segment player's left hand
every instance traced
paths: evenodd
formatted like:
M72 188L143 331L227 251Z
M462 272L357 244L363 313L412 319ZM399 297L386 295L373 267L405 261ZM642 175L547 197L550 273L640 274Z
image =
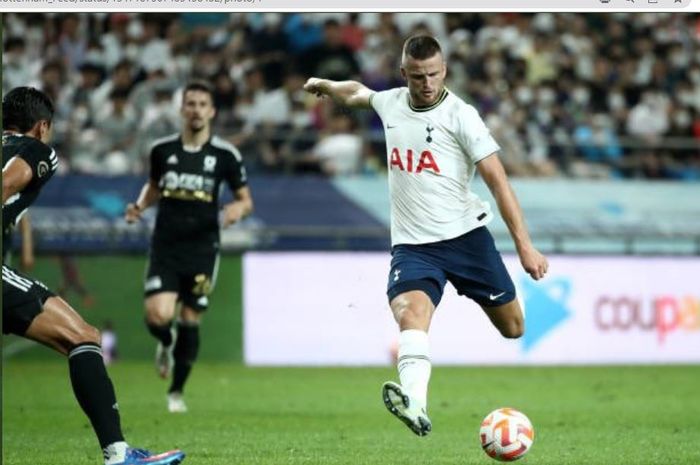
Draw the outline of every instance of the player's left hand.
M244 214L244 210L243 206L236 202L225 205L223 209L223 213L222 226L225 228L237 222L242 218Z
M536 249L530 245L531 246L526 247L519 251L520 260L523 267L526 271L533 279L538 280L544 277L548 270L548 262L545 256Z

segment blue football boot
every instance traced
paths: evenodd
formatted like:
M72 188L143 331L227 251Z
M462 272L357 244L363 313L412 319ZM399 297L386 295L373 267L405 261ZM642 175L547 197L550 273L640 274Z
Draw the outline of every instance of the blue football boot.
M146 450L142 449L128 447L126 453L125 460L115 465L177 465L183 462L185 455L181 450L177 449L155 455Z

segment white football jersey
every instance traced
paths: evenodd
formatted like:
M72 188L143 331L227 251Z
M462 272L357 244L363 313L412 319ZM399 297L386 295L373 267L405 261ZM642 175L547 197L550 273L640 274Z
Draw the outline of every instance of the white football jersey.
M382 120L386 139L389 186L391 201L391 228L392 244L423 244L455 238L489 222L493 218L489 204L470 191L470 183L474 173L476 163L500 149L475 108L446 90L434 104L425 108L415 108L410 104L408 88L403 87L371 94L370 103Z

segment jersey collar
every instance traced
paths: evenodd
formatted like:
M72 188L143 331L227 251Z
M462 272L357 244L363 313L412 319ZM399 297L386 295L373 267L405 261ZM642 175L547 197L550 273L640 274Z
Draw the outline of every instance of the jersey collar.
M442 92L436 101L432 105L424 107L415 107L412 103L410 99L410 94L408 97L408 103L411 110L415 112L424 112L429 111L435 108L441 104L447 97L449 93L447 88L443 88Z
M179 140L183 151L187 153L198 153L202 151L205 147L209 145L212 139L213 136L210 132L209 138L196 150L189 150L196 147L189 145L184 144L184 139L182 133L180 133L180 135Z

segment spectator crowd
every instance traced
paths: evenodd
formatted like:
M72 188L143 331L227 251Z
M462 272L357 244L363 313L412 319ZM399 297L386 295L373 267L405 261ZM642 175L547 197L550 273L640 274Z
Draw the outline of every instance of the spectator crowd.
M399 72L401 45L410 34L427 33L436 36L442 44L448 64L447 87L478 109L502 147L502 160L512 176L548 176L700 180L700 15L680 13L622 13L600 14L552 13L165 13L7 13L3 15L3 94L15 86L30 84L47 92L57 104L53 145L72 171L105 174L142 173L147 169L148 146L154 139L178 131L180 90L190 78L206 79L213 85L218 112L214 131L239 146L251 171L266 173L314 173L331 176L380 174L386 167L382 127L374 112L353 112L306 94L301 88L308 76L361 80L372 89L381 90L403 85Z

